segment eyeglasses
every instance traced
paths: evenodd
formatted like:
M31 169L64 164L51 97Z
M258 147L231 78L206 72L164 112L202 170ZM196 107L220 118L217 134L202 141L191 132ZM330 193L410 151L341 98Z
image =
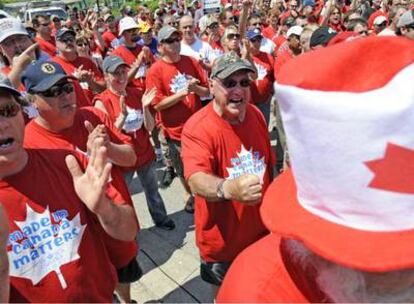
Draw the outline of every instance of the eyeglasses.
M239 82L233 79L229 79L221 82L225 88L231 89L229 88L234 88L239 84L242 88L246 88L250 86L251 82L250 79L246 78L243 79L239 81Z
M90 45L87 43L77 43L77 46L80 47L86 47Z
M210 29L215 29L219 27L219 24L215 22L216 23L213 23L207 27Z
M169 38L162 41L164 43L168 44L172 44L176 42L180 42L181 41L181 37L171 37L173 38Z
M15 102L10 102L0 106L0 117L6 118L10 118L14 117L19 113L21 109L20 105Z
M46 91L42 92L38 92L45 97L52 97L54 98L59 96L64 93L67 94L69 94L73 92L74 90L73 84L68 82L67 83L53 86Z
M68 43L74 43L75 41L75 37L71 36L65 36L67 37L63 37L59 39L58 40L62 42L67 44Z
M253 43L260 42L262 41L262 37L260 36L256 37L249 40Z
M231 40L236 39L240 39L240 34L236 33L229 33L231 34L227 34L227 39Z

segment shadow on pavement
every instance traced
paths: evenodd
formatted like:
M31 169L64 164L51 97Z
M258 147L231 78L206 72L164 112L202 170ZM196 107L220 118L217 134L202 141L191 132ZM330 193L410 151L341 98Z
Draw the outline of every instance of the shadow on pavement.
M199 275L169 293L159 300L165 303L213 303L215 292L207 282L203 282Z

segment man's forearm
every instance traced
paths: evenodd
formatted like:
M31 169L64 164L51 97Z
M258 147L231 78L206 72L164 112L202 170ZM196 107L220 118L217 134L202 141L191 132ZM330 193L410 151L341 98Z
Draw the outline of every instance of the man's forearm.
M209 94L209 89L205 87L198 85L196 85L194 91L194 93L201 97L204 97L209 96L210 92Z
M134 240L137 234L138 230L137 222L135 213L132 207L128 205L116 205L105 195L104 195L102 204L103 206L97 214L97 216L104 230L112 237L119 240L126 241L130 241Z
M204 198L209 201L218 201L223 199L218 198L217 193L217 188L220 182L224 179L213 175L202 172L197 172L190 176L188 183L190 187L192 193L200 196Z
M114 164L115 164L122 167L131 167L135 165L137 158L136 154L134 150L130 145L124 144L118 144L110 143L108 147L108 156Z
M98 81L94 79L88 83L92 91L100 93L106 89L106 85L104 80Z
M154 109L157 111L161 111L170 107L182 101L187 95L186 91L182 91L167 97L162 100L161 102L154 106Z

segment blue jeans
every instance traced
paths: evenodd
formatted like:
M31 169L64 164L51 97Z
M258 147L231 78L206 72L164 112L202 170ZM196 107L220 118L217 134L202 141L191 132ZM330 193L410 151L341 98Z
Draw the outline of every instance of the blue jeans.
M164 202L158 190L158 183L156 175L155 167L153 161L136 171L139 179L144 190L145 195L148 208L151 216L155 224L160 224L167 220L168 218ZM135 171L130 171L123 174L129 190L131 191L131 184Z

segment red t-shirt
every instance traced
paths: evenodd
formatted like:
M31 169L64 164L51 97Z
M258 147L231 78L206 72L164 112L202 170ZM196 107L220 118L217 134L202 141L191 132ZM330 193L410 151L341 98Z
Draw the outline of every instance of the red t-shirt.
M113 40L117 39L117 37L113 32L108 29L102 34L102 39L104 40L106 49L107 48L110 48Z
M66 73L69 75L77 77L74 70L82 66L82 70L88 70L92 71L96 80L99 81L103 80L103 75L101 71L97 67L93 61L88 58L83 57L79 56L73 61L68 61L63 58L64 57L56 56L51 59L60 64ZM94 96L93 90L91 90L86 82L81 82L83 83L78 82L78 83L87 97L88 101L88 105L89 107ZM76 95L78 99L78 92L76 86L75 87Z
M155 87L157 90L157 95L151 105L159 104L163 99L176 93L185 88L187 82L186 75L199 79L201 86L208 87L206 76L204 71L200 64L194 59L187 56L181 55L181 59L175 63L168 63L161 59L154 63L148 71L146 82L148 89ZM166 137L176 140L180 140L183 126L190 116L201 108L201 104L199 96L195 94L188 94L185 99L166 109L159 112L160 121Z
M50 55L51 57L56 56L57 51L56 47L55 38L53 37L52 36L50 41L45 40L39 36L36 36L35 40L39 45L40 49Z
M264 52L259 52L258 56L252 54L252 58L257 70L258 74L258 78L253 82L251 87L252 97L252 102L255 104L267 102L273 94L274 71L273 70L274 64L274 60L272 56Z
M261 177L263 181L263 194L270 183L272 168L275 158L271 149L267 128L263 116L255 106L247 104L245 120L239 125L232 125L217 115L211 103L189 118L184 128L182 135L182 151L181 155L184 166L186 181L195 173L201 172L228 179L233 179L245 173L252 173ZM196 242L202 258L208 262L230 262L245 248L266 234L267 230L261 220L259 210L261 204L251 206L235 201L207 202L203 197L195 196L195 214Z
M277 81L278 77L278 73L279 74L282 67L285 63L294 58L293 54L292 53L289 48L289 50L284 51L279 53L277 57L276 58L274 68L274 77Z
M117 56L123 59L128 65L132 65L136 60L143 47L139 45L138 45L133 49L128 48L123 45L121 45L115 49L111 54L112 55ZM141 89L145 90L145 75L141 75L140 71L138 71L137 74L136 78L132 81L131 85ZM147 63L147 66L143 65L142 64L141 70L144 69L143 72L141 73L145 73L144 70L155 60L152 56L152 53L150 62Z
M105 114L101 111L95 108L89 107L85 107L77 110L72 127L62 131L59 133L55 133L46 129L41 126L34 120L27 124L25 131L25 136L24 145L26 148L49 149L64 149L72 151L77 151L85 155L87 149L86 145L89 133L83 123L87 120L94 126L102 123L106 126L111 142L118 144L126 144L133 145L129 137L119 132ZM131 242L125 242L114 239L105 233L104 236L106 245L112 262L117 269L127 265L137 253L137 245L135 241ZM117 166L113 166L111 173L112 180L111 183L121 194L125 202L132 206L131 197L123 177L123 170Z
M270 40L272 40L275 36L277 34L277 30L275 30L270 24L262 29L262 35L266 38Z
M271 234L261 239L250 246L241 253L232 264L216 297L216 303L308 303L309 301L304 296L295 284L285 266L280 247L281 239L278 235Z
M136 112L127 116L127 120L124 125L123 133L128 136L135 146L135 150L137 155L137 161L135 167L130 169L138 169L155 160L155 154L150 139L149 133L146 129L143 123L143 113L141 100L143 94L139 89L131 87L127 87L127 94L125 102L128 112ZM121 111L120 104L120 97L108 89L97 95L94 100L94 104L99 99L103 104L108 114L110 120L114 123ZM136 131L128 132L128 128L135 129L139 125L141 126ZM128 117L134 118L128 123Z
M63 150L32 150L28 149L28 163L21 172L0 181L0 197L9 219L10 233L7 248L10 265L11 290L10 302L111 302L114 288L117 279L101 237L102 228L99 224L97 218L78 197L74 189L71 175L66 166L65 157L72 152ZM113 188L108 188L107 194L115 203L124 201Z

